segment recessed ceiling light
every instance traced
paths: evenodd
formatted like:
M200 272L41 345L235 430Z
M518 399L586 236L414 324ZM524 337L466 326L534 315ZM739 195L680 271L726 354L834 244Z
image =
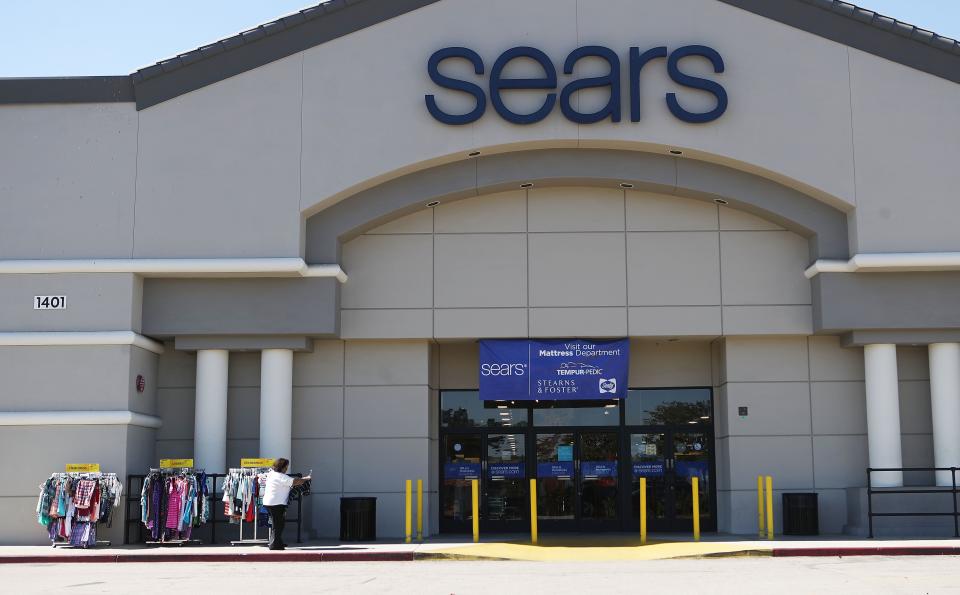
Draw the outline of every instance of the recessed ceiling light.
M634 184L624 182L619 184L620 187L624 189L629 189L634 188Z
M717 204L722 205L726 205L730 204L726 200L717 198L718 199L714 199L714 202Z
M440 201L431 201L426 204L426 207L431 208L438 206L440 203Z
M475 151L468 153L468 157L476 157L481 155L481 151Z
M670 154L675 155L682 155L683 153L681 150L673 149L669 151Z
M523 189L531 188L535 185L532 183L522 183L520 186L520 188L525 188Z

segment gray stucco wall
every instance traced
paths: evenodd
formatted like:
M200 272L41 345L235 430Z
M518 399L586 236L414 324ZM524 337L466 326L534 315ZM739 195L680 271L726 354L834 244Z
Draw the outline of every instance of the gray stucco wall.
M819 494L820 526L823 533L840 533L847 523L846 487L866 486L867 448L863 357L861 348L843 348L836 337L792 337L770 338L737 337L721 339L715 346L716 371L717 462L721 531L744 534L756 531L756 478L758 474L773 475L776 526L778 532L782 521L779 494L786 491L814 491ZM925 348L899 348L901 436L904 466L933 466L928 372ZM929 485L933 479L926 474L907 474L906 483L914 485ZM739 406L749 407L746 419L737 414Z
M0 402L4 411L131 411L152 415L156 414L157 390L157 355L136 347L122 346L42 347L19 347L0 347L0 376L3 380ZM0 501L7 512L0 520L0 544L49 544L43 528L37 522L35 513L40 484L53 472L62 472L67 463L99 463L102 471L117 473L126 486L126 475L142 473L154 462L155 430L141 427L121 425L29 425L25 426L0 426L0 451L9 454L0 465L0 473L9 478L0 489ZM123 508L115 513L113 527L97 536L119 545L123 539ZM146 385L143 394L135 390L136 375L144 375ZM24 456L30 463L23 465Z
M799 334L812 332L809 281L802 275L808 260L806 240L768 221L716 204L643 192L593 188L546 188L498 193L422 210L374 229L344 245L341 260L351 279L341 288L341 335L345 338L455 338L549 336L708 336L747 334Z

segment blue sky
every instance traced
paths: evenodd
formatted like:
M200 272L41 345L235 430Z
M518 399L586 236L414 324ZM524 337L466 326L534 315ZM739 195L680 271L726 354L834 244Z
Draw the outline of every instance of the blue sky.
M0 77L111 75L129 74L138 68L255 26L317 3L306 0L163 0L156 2L141 0L0 0L0 23L4 32L0 39ZM859 5L950 37L960 38L960 0L858 0Z

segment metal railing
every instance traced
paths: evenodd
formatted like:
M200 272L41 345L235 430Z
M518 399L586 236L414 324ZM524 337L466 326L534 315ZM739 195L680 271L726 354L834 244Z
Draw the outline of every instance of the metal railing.
M868 521L870 538L874 538L874 517L953 517L955 537L960 538L960 512L958 512L958 494L957 473L960 469L956 467L906 467L902 468L867 468ZM894 494L950 494L952 502L952 512L911 511L907 512L873 512L873 495L892 495ZM936 475L937 471L948 471L951 475L951 486L908 488L904 487L892 488L873 488L873 473L892 472L932 472Z

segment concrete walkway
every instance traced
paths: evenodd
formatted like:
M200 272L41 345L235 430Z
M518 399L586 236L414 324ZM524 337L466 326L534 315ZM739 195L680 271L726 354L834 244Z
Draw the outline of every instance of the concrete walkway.
M539 544L533 546L525 536L492 536L478 543L456 538L434 538L423 543L408 544L393 542L342 544L334 542L315 542L289 547L283 552L269 551L263 546L191 545L168 547L140 546L100 547L88 550L43 546L0 546L0 564L31 563L162 562L299 562L453 560L586 561L611 561L758 556L775 556L960 555L960 540L948 539L926 540L880 540L836 538L757 540L741 536L711 535L698 542L673 535L652 536L648 545L640 546L638 537L628 534L544 535Z

